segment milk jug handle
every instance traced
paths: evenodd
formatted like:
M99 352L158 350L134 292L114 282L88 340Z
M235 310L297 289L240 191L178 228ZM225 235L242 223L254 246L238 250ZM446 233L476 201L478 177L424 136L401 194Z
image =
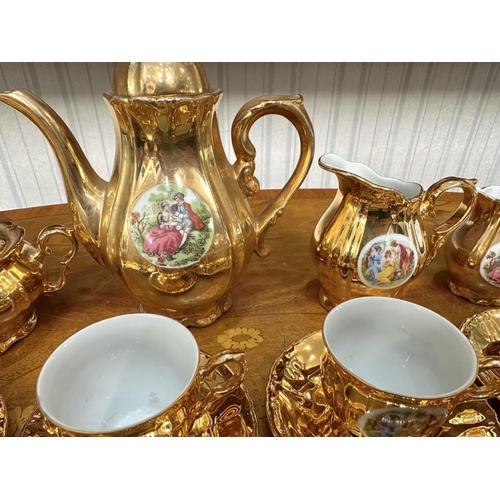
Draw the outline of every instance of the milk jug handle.
M427 189L422 200L420 207L421 215L423 219L430 216L435 217L436 215L434 209L437 199L445 192L454 188L461 188L463 191L463 197L460 205L453 215L445 221L434 228L429 243L429 249L425 264L427 267L434 258L437 252L443 243L447 235L449 234L468 218L476 203L478 195L475 186L478 180L474 179L466 179L455 177L447 177L436 182Z
M264 243L265 236L268 229L275 224L277 217L282 215L284 209L290 198L303 182L310 168L314 152L314 133L310 119L303 105L302 96L298 95L284 96L272 95L255 98L244 105L237 114L232 125L232 142L236 158L234 166L239 185L245 197L253 196L260 190L259 180L254 176L256 151L249 137L251 127L258 119L266 115L273 114L280 115L289 120L297 131L300 141L300 156L293 172L287 183L275 197L255 219L256 245L255 252L262 257L269 255L269 248Z
M47 245L48 239L57 234L65 237L70 240L71 248L65 255L60 258L59 263L61 267L60 271L59 280L55 283L44 278L44 293L51 293L59 290L65 285L69 271L69 262L72 260L76 253L78 248L78 243L75 234L75 230L61 225L52 225L43 229L39 234L37 240L37 251L34 257L38 261L43 262L45 256L51 253L53 251Z

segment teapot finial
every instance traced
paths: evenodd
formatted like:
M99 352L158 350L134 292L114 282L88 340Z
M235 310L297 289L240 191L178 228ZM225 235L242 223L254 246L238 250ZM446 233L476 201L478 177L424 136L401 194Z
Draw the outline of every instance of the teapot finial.
M204 68L200 63L186 62L125 62L116 64L113 77L113 91L114 95L133 97L141 96L183 95L197 95L206 93L210 91L210 86Z

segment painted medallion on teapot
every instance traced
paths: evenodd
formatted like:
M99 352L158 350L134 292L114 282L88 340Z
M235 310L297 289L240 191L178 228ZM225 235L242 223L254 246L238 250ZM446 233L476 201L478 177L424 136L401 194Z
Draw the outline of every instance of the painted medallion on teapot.
M132 238L137 249L144 258L157 266L167 268L176 268L185 267L195 263L206 254L211 245L214 233L213 224L213 216L207 204L192 190L174 183L158 185L147 191L139 198L130 214L130 230Z

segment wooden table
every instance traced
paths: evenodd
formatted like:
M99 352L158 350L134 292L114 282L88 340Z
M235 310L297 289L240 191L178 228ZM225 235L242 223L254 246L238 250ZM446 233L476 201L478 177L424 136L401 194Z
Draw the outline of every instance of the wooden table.
M267 242L272 250L268 258L262 259L254 254L247 273L232 291L233 303L232 308L213 324L204 328L190 328L203 351L213 354L225 348L217 342L217 335L232 329L243 328L259 330L264 341L252 348L245 348L249 371L245 384L254 402L261 436L271 435L266 416L266 386L270 369L275 360L291 343L312 332L321 328L326 312L320 305L317 298L320 286L310 253L309 244L312 231L333 198L335 190L299 190L294 196L275 226L268 231ZM36 405L35 386L40 369L47 358L60 343L79 330L92 323L115 315L139 312L139 303L121 289L109 270L97 264L81 246L72 264L68 281L62 291L42 296L36 303L39 319L35 330L26 338L16 343L0 357L0 393L5 400L11 422L9 434L19 431L15 427ZM447 273L442 248L435 259L409 287L402 298L419 304L437 312L458 326L468 317L488 308L475 305L450 293L446 285ZM0 212L0 218L10 218L26 229L26 240L35 243L38 232L47 225L57 223L73 226L66 204L55 206ZM274 195L276 191L263 191L249 202L258 213ZM444 195L438 207L438 218L445 217L454 205L455 195ZM491 404L498 413L498 400L492 400Z

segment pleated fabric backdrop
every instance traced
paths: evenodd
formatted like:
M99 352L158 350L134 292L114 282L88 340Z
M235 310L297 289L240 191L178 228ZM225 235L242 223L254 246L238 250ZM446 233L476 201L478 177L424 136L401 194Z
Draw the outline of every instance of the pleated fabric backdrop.
M500 63L207 63L205 67L211 85L222 89L224 93L219 109L219 122L226 152L230 160L234 161L230 135L231 124L239 108L251 98L268 94L302 94L315 131L316 139L315 157L309 174L302 188L329 188L337 186L336 175L323 171L316 161L322 153L333 152L347 159L366 163L381 175L419 182L425 187L447 175L478 178L478 186L500 184L499 162L500 130ZM101 95L110 90L114 63L0 63L0 91L27 88L50 104L69 126L92 164L101 177L109 180L114 163L115 141L111 115ZM48 142L31 122L8 106L0 104L0 210L47 205L67 202L64 187L57 163ZM257 150L257 175L263 189L283 187L298 159L298 140L294 128L282 117L268 116L255 123L250 137Z

